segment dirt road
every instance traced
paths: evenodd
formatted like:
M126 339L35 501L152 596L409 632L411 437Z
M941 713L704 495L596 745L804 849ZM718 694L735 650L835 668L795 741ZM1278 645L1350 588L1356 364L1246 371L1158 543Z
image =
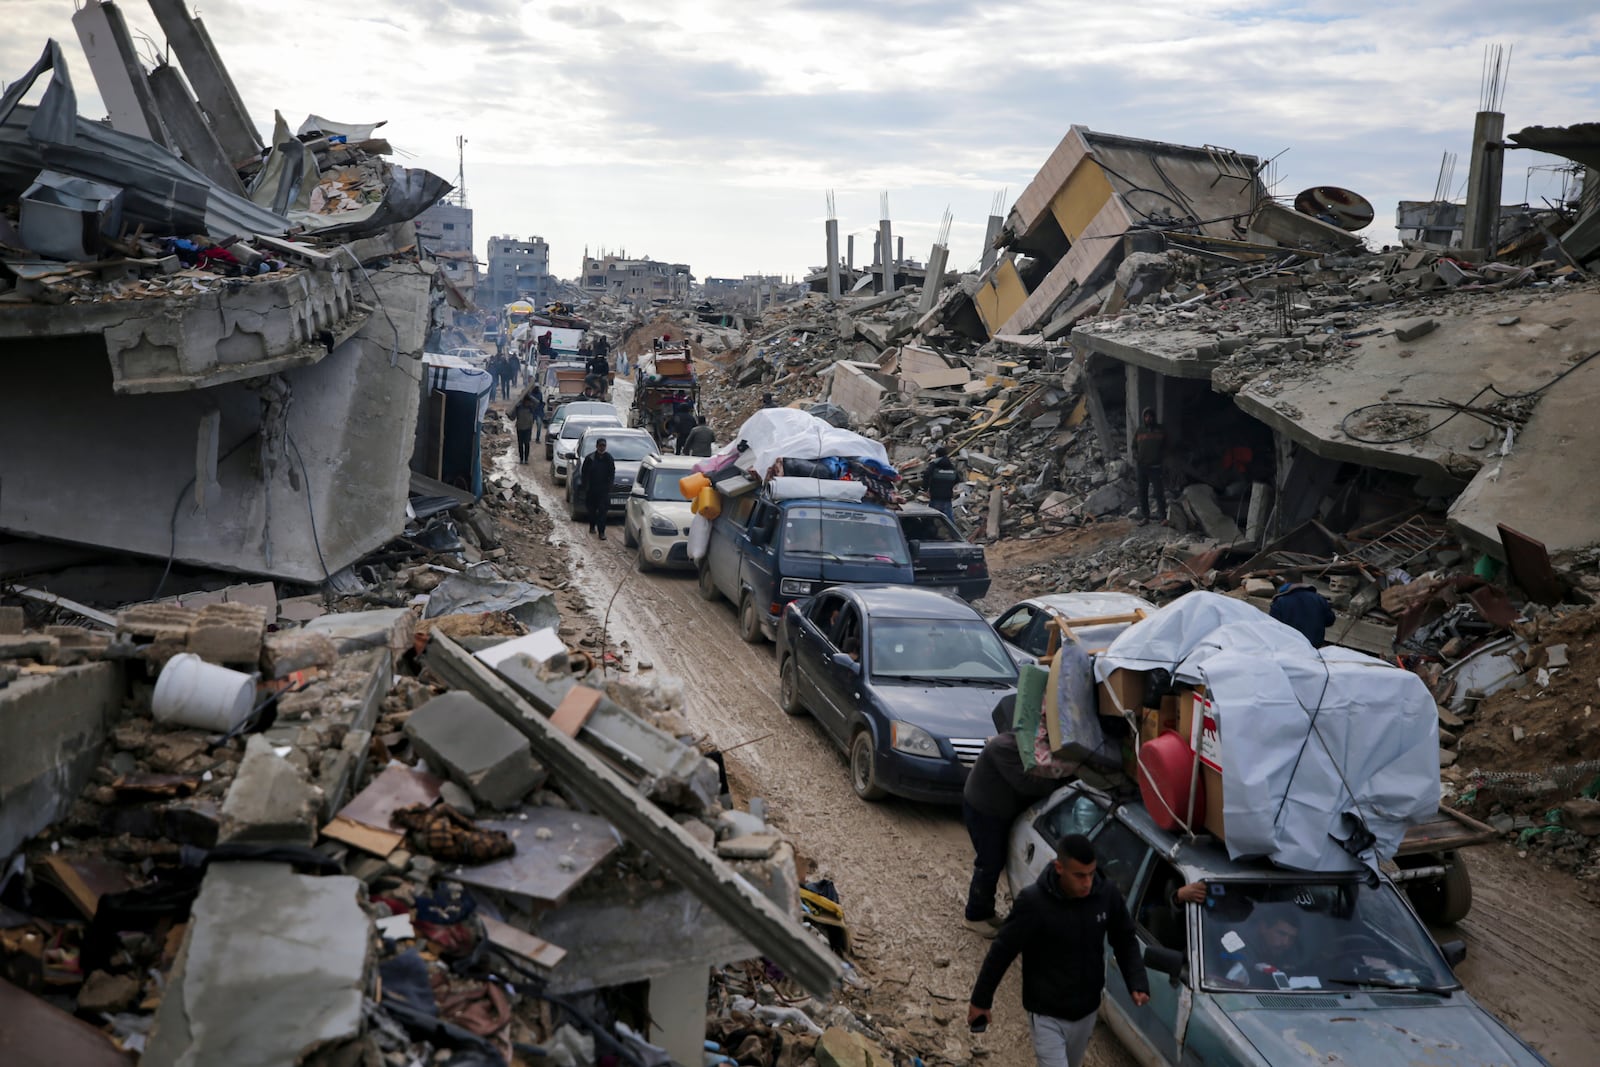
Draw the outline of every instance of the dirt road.
M878 1010L890 1015L928 1051L961 1063L980 1048L996 1065L1032 1062L1014 966L998 996L995 1023L988 1034L973 1039L964 1026L967 994L987 944L960 924L972 851L956 810L897 801L867 805L850 794L844 758L811 719L786 717L776 702L776 667L772 645L741 642L730 605L698 599L691 572L639 573L617 527L603 543L566 518L565 496L553 484L539 448L530 467L516 466L514 446L495 465L538 494L555 520L554 539L567 543L575 575L600 615L609 610L608 641L627 646L629 664L683 679L689 720L729 753L730 773L754 787L818 876L834 880L856 933L865 973L879 981ZM1471 954L1459 973L1470 991L1559 1067L1593 1062L1600 1037L1600 922L1569 876L1532 866L1503 845L1473 850L1476 908L1457 931L1437 931L1440 938L1465 937ZM1101 1025L1089 1053L1092 1067L1124 1067L1134 1062Z
M819 876L834 880L846 908L866 976L880 979L877 1005L935 1055L948 1048L947 1059L966 1063L970 1044L980 1042L997 1065L1033 1062L1020 1003L1017 966L997 996L998 1011L990 1032L975 1040L967 1033L965 1015L969 987L988 944L960 924L972 853L957 810L893 801L869 806L850 792L844 758L811 719L785 716L776 701L776 665L771 644L747 645L738 636L734 613L727 603L700 600L691 572L638 573L616 527L602 543L568 520L564 494L554 486L540 450L529 467L516 467L514 449L496 465L537 493L556 520L554 537L567 541L575 572L599 615L618 588L607 625L608 643L628 645L630 663L649 662L653 672L683 679L689 720L723 748L744 745L728 755L731 773L754 785L770 806L772 820L788 834ZM1089 1061L1095 1067L1122 1067L1133 1064L1102 1026Z

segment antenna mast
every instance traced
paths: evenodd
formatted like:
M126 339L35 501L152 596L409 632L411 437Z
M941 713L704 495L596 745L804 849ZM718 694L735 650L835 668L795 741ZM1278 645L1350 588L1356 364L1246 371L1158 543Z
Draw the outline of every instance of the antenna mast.
M464 147L468 140L463 135L458 135L456 141L458 152L458 172L455 184L456 188L453 197L457 205L464 208L468 206L464 167Z

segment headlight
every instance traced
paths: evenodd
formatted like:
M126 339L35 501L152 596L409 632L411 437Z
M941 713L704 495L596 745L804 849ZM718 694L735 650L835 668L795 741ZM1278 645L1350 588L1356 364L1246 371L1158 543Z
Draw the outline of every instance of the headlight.
M780 584L780 594L791 596L807 596L811 595L817 583L798 579L784 578Z
M905 722L895 721L891 723L891 747L898 751L913 755L931 758L939 758L941 754L938 746L930 734L918 727Z
M677 533L678 527L672 520L661 516L652 516L649 523L651 532L658 535L672 535Z

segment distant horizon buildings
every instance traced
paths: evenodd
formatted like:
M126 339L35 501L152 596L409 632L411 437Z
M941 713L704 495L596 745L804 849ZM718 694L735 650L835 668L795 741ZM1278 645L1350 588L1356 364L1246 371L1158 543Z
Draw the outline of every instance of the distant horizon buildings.
M624 302L641 304L663 299L675 302L686 302L691 295L694 277L688 264L652 260L648 257L630 259L623 255L606 254L591 257L586 248L577 286L585 297L594 298L608 295Z
M414 219L419 244L439 262L448 281L455 286L470 300L476 301L476 290L480 280L479 265L473 250L473 210L443 198Z

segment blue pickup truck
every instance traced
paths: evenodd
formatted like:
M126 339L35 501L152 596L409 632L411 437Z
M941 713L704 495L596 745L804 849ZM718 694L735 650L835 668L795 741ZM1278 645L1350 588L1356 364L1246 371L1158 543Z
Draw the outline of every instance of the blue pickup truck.
M786 603L810 596L828 586L845 583L914 584L915 578L909 546L893 513L881 505L814 498L774 500L764 490L726 499L722 511L713 522L709 546L698 567L698 589L704 600L725 597L738 608L740 633L745 641L773 640Z

